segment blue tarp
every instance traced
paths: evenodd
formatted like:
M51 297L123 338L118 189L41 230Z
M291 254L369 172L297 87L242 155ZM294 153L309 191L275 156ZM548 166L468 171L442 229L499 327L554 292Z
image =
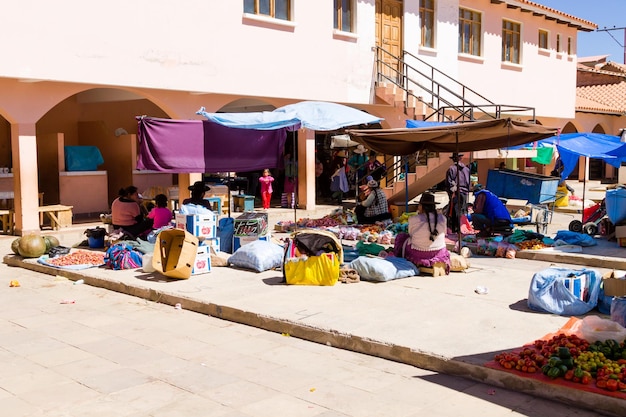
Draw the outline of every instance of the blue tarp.
M318 131L332 131L347 127L380 122L382 119L357 109L336 103L313 101L303 101L278 108L271 112L231 113L207 113L203 107L197 113L216 123L233 128L263 130L271 130L285 128L293 130L301 127Z
M619 167L621 163L621 159L607 153L624 145L618 136L609 135L597 133L567 133L541 140L542 144L550 144L556 146L564 167L561 178L567 178L574 169L578 161L579 156L584 156L589 158L600 159L615 167Z
M626 161L626 149L621 150L625 145L618 136L596 133L586 133L571 133L563 134L543 139L537 142L536 147L551 146L556 147L564 167L560 178L566 179L569 176L576 166L579 157L583 156L588 158L601 159L607 163L615 167L619 167L622 161ZM527 144L521 146L511 147L507 149L531 148L534 144ZM622 152L620 155L616 152Z
M452 122L441 122L427 121L423 121L407 119L406 122L406 128L422 128L427 127L448 126L456 123Z

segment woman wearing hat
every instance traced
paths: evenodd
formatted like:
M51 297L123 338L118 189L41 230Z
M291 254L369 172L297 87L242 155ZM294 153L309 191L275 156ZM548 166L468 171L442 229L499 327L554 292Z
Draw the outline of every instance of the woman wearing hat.
M182 204L185 205L189 204L198 205L206 208L212 211L212 206L210 202L204 199L206 191L210 191L210 187L202 181L197 181L192 185L187 188L191 191L191 197L183 200Z
M446 219L444 215L437 211L435 199L434 195L430 193L423 193L419 201L418 212L409 218L408 223L408 233L399 233L396 237L394 248L394 256L403 257L418 266L422 266L430 268L438 264L445 264L445 270L447 275L450 270L450 254L446 246L445 238L446 232Z
M365 200L357 204L355 211L358 224L373 224L379 221L391 219L391 215L388 209L388 203L384 192L379 187L378 182L373 179L370 179L367 184L370 192Z

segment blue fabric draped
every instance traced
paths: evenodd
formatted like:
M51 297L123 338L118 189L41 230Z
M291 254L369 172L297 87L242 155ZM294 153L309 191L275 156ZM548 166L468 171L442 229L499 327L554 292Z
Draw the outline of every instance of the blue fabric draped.
M380 122L382 119L371 115L363 111L337 103L313 101L303 101L278 108L270 112L232 113L206 113L204 106L196 113L215 123L234 128L243 129L270 130L284 128L295 130L301 127L318 131L332 131L347 127Z

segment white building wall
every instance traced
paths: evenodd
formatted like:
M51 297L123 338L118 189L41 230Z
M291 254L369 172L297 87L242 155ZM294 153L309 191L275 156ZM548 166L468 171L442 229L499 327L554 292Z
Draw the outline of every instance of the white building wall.
M508 8L503 4L493 4L488 0L436 0L435 48L421 48L407 41L406 49L444 73L460 82L496 104L535 107L537 117L573 118L575 106L576 54L556 53L556 34L560 32L562 48L567 48L567 38L572 37L574 53L576 46L577 29L518 10ZM459 6L482 12L482 56L471 56L458 53L459 21ZM504 64L501 59L502 37L502 18L521 23L522 29L522 56L520 65ZM546 51L538 51L538 28L550 31L550 49ZM527 113L519 117L525 120L529 118ZM479 100L471 98L477 104L485 104ZM455 92L460 92L460 88L454 87ZM421 93L425 97L429 97L428 93Z
M243 0L188 0L181 2L166 0L110 0L99 6L95 3L76 0L53 2L42 0L22 0L3 3L3 16L12 16L0 25L0 36L5 39L0 77L48 80L218 93L364 103L369 102L372 76L374 35L374 1L357 1L358 32L356 36L337 36L333 30L333 0L299 0L293 2L293 20L289 22L243 15Z

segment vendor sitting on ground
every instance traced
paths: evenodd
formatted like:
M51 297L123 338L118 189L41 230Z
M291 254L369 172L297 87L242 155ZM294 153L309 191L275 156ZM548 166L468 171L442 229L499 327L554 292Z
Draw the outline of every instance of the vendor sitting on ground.
M389 212L387 200L385 194L382 189L380 189L377 181L372 179L367 184L370 192L365 200L357 204L355 211L358 224L373 224L376 222L392 219L391 213Z
M123 230L128 234L135 238L145 235L151 230L154 220L146 218L142 212L141 203L141 197L136 186L128 186L128 187L120 189L118 198L113 201L111 206L112 222L114 228Z
M191 197L184 200L181 204L186 205L190 204L197 205L204 207L212 211L212 206L210 202L204 198L207 190L208 192L211 188L202 181L197 181L192 185L187 188L191 191Z
M410 216L408 220L408 233L400 233L396 236L394 248L394 255L398 257L403 257L418 266L430 268L438 264L445 264L445 270L447 275L450 270L450 254L446 246L445 240L447 224L447 220L445 216L437 210L434 194L424 193L421 197L419 202L417 214Z
M479 231L479 236L484 237L492 236L495 229L506 227L512 228L513 226L510 214L503 202L494 194L490 191L483 188L479 183L474 188L474 195L473 212L471 215L472 224L473 228Z
M150 211L147 216L149 218L153 220L153 229L159 229L166 226L170 225L173 216L171 210L167 207L168 203L168 197L164 194L159 194L154 197L155 206Z

